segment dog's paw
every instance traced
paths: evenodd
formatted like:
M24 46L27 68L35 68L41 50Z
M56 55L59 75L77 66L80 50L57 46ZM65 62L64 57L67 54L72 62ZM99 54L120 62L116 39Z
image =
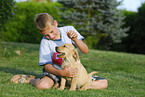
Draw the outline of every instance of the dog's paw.
M77 89L71 89L68 91L75 91Z
M86 91L88 89L81 87L83 88L78 89L81 91Z
M87 89L79 89L79 91L85 91Z
M57 89L59 86L59 84L57 83L52 87L55 89Z
M61 88L56 89L62 91L65 89Z

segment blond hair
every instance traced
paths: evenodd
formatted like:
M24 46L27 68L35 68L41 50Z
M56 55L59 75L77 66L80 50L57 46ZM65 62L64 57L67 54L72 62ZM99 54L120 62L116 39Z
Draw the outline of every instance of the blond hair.
M41 14L36 14L36 16L34 20L36 26L39 32L40 31L41 32L47 28L50 29L48 28L52 25L54 25L54 20L52 16L47 13L39 13Z

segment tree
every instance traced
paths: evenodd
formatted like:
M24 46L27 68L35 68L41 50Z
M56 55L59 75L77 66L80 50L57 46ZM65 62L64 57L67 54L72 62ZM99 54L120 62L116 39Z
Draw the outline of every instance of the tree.
M94 44L97 49L99 45L100 46L104 46L104 44L107 48L114 43L122 42L121 41L122 38L127 36L127 34L125 32L129 29L127 28L121 28L121 26L125 23L121 21L125 18L122 13L118 10L116 8L120 2L118 4L116 0L58 0L58 2L62 4L64 7L62 8L63 12L60 13L62 17L63 24L62 25L66 24L70 24L75 25L75 26L79 31L82 34L87 37L89 37L90 36L99 38L97 42Z
M145 45L145 38L144 40L145 35L144 30L145 32L145 26L144 28L145 22L145 18L144 20L145 14L145 4L144 2L141 6L141 7L138 8L138 12L124 11L124 15L126 16L126 20L125 18L126 24L123 26L127 27L126 26L130 25L130 29L131 30L127 31L128 35L127 37L123 39L122 45L126 46L125 47L125 51L132 53L138 53L145 54L145 49L144 51Z

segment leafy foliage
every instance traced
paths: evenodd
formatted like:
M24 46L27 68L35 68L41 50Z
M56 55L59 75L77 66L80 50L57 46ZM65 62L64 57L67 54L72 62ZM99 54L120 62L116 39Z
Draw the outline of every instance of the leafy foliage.
M46 3L30 2L22 2L14 4L17 6L17 11L15 13L15 19L11 19L11 21L6 23L3 28L1 32L1 40L6 41L24 42L27 43L39 43L42 37L38 31L37 30L34 23L34 19L36 14L43 13L47 13L51 14L54 18L55 19L59 20L58 10L54 7L56 6L59 7L60 5L61 4L50 2L51 3Z
M127 33L129 34L128 37L124 38L122 44L123 45L125 46L125 51L133 53L140 53L145 54L145 49L144 51L145 45L145 38L144 40L145 35L144 30L145 32L145 26L144 28L145 22L145 18L144 20L145 14L145 4L144 2L140 8L138 8L138 12L136 12L124 11L124 15L126 16L126 20L125 18L126 24L123 26L127 27L125 26L130 26L130 30Z
M14 4L13 0L0 0L0 32L1 30L1 29L6 22L10 19L11 16L12 18L12 8L14 5Z
M78 29L80 33L87 37L91 35L92 36L99 38L97 42L95 44L102 46L110 47L109 46L113 44L111 43L116 43L121 42L121 40L122 38L127 36L127 34L125 32L129 29L127 28L121 28L121 27L124 23L122 20L125 18L122 13L118 10L115 8L117 7L119 3L118 4L116 0L58 0L64 7L62 8L63 12L60 13L64 22L61 24L63 25L72 23Z

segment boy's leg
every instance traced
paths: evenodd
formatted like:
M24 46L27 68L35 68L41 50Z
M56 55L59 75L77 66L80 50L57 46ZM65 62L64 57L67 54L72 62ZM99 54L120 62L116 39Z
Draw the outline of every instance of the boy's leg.
M35 87L39 89L49 89L54 85L54 81L50 78L46 76L44 77L40 79L41 78L36 79L32 79L28 82L30 83Z
M91 85L90 85L89 89L103 89L107 88L108 84L108 81L105 79L100 80L92 81Z
M35 76L29 75L24 75L18 74L20 75L15 75L11 78L11 82L16 83L29 83L33 85L35 87L39 89L50 89L54 84L55 82L55 86L59 85L57 83L59 80L55 75L46 73L44 74L43 74L39 77L41 78L35 79Z

